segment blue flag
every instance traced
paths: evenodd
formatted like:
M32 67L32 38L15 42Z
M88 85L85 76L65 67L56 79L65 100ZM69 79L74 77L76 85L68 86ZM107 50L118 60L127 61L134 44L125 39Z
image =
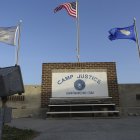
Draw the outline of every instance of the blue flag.
M114 28L110 30L109 31L110 36L109 34L108 38L112 41L112 40L121 39L130 39L136 41L136 38L134 29L134 25L133 25L131 26L130 26L122 28Z

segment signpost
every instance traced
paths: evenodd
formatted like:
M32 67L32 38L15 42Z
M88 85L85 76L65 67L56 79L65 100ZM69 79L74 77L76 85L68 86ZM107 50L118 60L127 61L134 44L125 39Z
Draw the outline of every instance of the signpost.
M16 66L7 67L3 68L0 68L0 95L2 103L2 105L0 113L0 140L2 140L2 132L4 124L5 123L7 123L11 122L12 110L11 108L7 107L6 103L7 101L7 97L18 93L20 96L23 92L24 94L24 87L21 73L20 66L16 65Z
M0 117L0 140L2 140L2 133L5 119L5 111L7 99L7 97L1 97L2 105Z

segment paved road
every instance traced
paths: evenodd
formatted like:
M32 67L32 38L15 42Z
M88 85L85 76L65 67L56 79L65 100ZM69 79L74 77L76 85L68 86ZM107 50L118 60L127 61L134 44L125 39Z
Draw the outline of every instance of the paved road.
M140 140L140 117L127 117L129 118L113 119L66 119L62 120L58 119L57 120L53 119L48 119L48 120L28 118L14 119L9 125L14 126L20 128L26 128L36 130L42 133L39 136L33 140Z

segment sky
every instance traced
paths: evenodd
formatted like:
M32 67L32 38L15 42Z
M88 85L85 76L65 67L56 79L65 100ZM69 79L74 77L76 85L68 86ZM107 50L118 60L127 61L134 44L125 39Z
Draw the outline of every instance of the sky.
M23 80L25 85L39 84L40 85L42 81L42 63L77 62L76 53L76 19L72 17L67 14L66 10L62 10L56 13L52 11L59 5L66 2L74 2L71 0L4 0L0 0L0 27L8 27L17 25L20 20L22 20L21 29L20 47L19 60L19 64L21 68ZM140 0L119 0L115 1L111 0L79 0L79 13L80 35L80 62L116 62L117 78L119 84L128 83L140 83L140 61L137 47L135 42L131 40L126 40L122 39L111 41L108 38L109 33L108 32L111 28L118 27L125 27L129 26L133 24L133 18L136 17L137 30L140 35ZM15 65L16 61L16 47L5 44L0 42L0 67L6 67Z

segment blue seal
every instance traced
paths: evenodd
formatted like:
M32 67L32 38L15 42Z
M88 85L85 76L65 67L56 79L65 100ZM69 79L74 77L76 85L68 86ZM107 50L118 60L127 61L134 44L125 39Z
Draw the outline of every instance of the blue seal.
M76 90L83 90L85 87L85 82L83 80L79 79L78 80L74 82L74 86Z

